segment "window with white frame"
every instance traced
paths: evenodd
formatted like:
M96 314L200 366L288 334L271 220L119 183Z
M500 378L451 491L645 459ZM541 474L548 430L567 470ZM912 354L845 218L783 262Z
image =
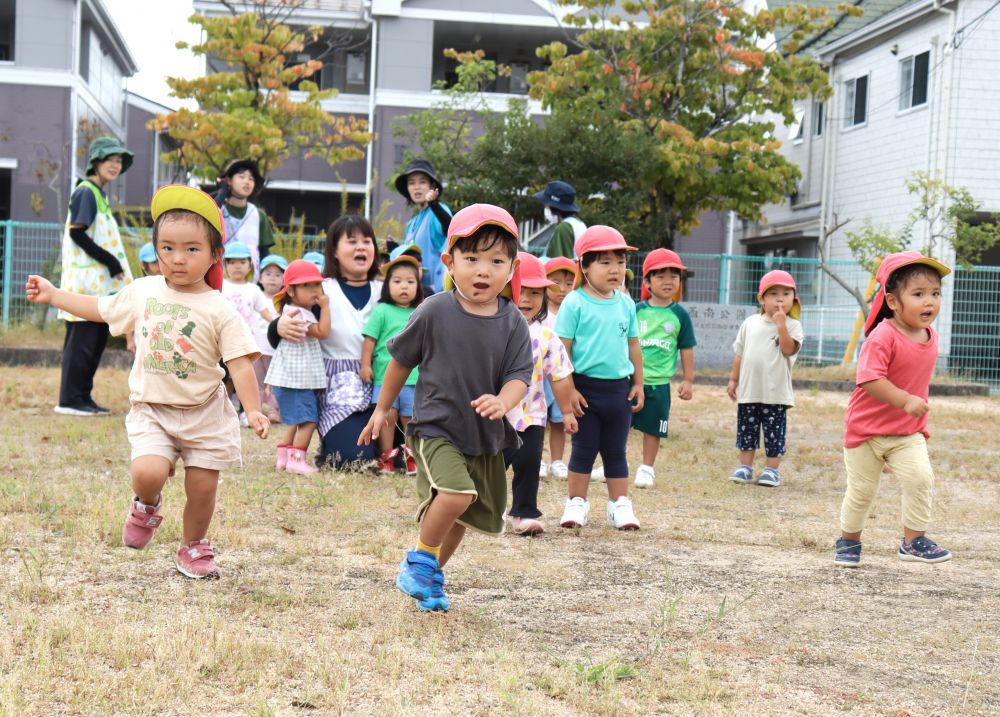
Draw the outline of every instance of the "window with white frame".
M902 59L900 63L900 82L899 109L904 110L926 104L928 96L929 64L929 51Z
M0 62L14 62L14 49L16 4L15 0L0 0Z
M864 124L867 120L867 108L869 75L865 75L844 82L844 127L851 127Z
M825 119L825 102L814 101L812 105L812 134L817 137L822 136L824 131Z
M795 142L802 140L804 136L804 122L805 108L794 108L794 119L788 128L789 130L788 135L789 139Z

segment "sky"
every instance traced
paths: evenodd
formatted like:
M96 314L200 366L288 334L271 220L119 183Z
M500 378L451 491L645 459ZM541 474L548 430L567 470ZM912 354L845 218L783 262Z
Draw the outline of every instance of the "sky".
M137 2L133 0L103 0L127 44L139 68L138 73L127 80L127 88L137 94L173 108L179 105L179 101L169 96L169 89L164 79L166 76L195 77L203 74L203 63L189 51L176 49L175 44L179 39L194 43L200 39L199 28L186 21L193 13L192 0L157 0L153 2Z

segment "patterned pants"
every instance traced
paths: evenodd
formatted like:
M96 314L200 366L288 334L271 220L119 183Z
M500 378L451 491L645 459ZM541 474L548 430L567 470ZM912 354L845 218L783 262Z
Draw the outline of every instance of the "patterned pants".
M759 446L761 429L763 429L765 452L768 458L780 457L785 453L786 421L787 406L757 403L738 404L736 448L742 451L756 450Z

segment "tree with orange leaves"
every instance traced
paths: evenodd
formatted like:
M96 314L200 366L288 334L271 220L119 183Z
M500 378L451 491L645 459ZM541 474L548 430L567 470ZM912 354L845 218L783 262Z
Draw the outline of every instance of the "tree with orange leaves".
M177 43L177 47L211 59L208 65L225 68L194 79L166 78L174 97L197 102L197 109L184 109L158 116L148 124L151 130L167 131L178 145L163 155L163 161L176 162L201 180L214 181L233 157L256 160L262 173L275 169L294 153L320 157L331 165L362 158L371 139L365 118L330 114L322 108L322 101L336 95L336 90L320 90L313 78L323 65L317 58L300 63L290 61L310 42L322 41L328 31L316 26L301 33L284 24L302 0L254 0L248 4L253 11L239 12L226 2L233 14L210 18L196 13L189 20L203 29L203 40L197 44Z
M643 2L596 0L557 0L576 11L563 21L583 29L572 41L574 49L558 41L537 50L552 65L530 76L531 95L557 115L570 115L584 125L599 127L606 133L627 133L651 139L656 157L639 174L618 178L619 191L639 193L643 198L642 215L636 219L648 245L671 246L675 235L694 229L703 211L732 210L746 218L758 218L764 204L779 202L794 189L800 170L779 152L780 143L774 136L775 120L794 121L793 102L811 96L824 101L830 93L826 74L814 59L796 54L803 41L829 24L825 9L794 6L748 13L739 0L648 0Z

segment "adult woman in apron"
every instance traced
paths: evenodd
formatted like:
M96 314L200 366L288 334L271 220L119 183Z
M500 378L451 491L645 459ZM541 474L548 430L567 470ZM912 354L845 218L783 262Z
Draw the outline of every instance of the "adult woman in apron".
M131 166L134 156L113 137L101 137L93 141L88 153L87 178L79 183L72 196L62 244L60 288L94 297L116 293L133 280L116 222L111 211L105 187ZM108 339L108 326L104 323L86 321L64 311L58 311L58 317L67 321L63 353L59 402L54 411L64 415L89 416L108 414L109 410L95 403L91 395L94 377Z

